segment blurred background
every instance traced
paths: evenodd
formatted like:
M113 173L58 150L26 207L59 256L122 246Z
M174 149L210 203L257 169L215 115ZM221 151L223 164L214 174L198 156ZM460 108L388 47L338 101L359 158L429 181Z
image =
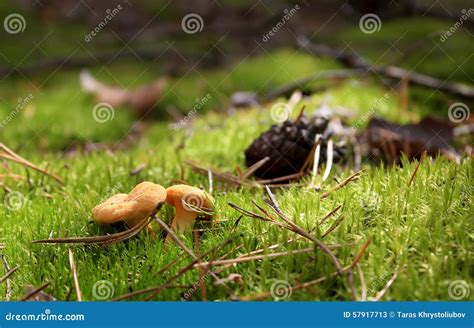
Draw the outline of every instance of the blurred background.
M371 63L397 66L444 80L472 84L474 73L473 15L470 1L316 1L199 1L25 0L5 0L0 5L3 27L0 31L0 113L5 119L19 103L22 109L8 127L0 129L0 137L15 148L29 140L27 147L61 151L77 140L101 141L121 138L137 119L149 117L172 121L189 112L199 98L211 94L200 110L222 110L228 107L235 92L244 91L263 97L281 86L313 73L344 68L340 61L312 54L298 43L303 37L359 56ZM80 86L79 73L86 68L93 79L114 87L130 90L161 81L153 110L125 110L117 110L113 121L105 128L93 121L90 112L96 101ZM455 96L417 87L410 89L410 106L418 113L434 113L446 117L449 104L459 100ZM339 102L351 108L362 107L355 99L340 96ZM388 86L379 82L363 86L359 99L373 88ZM366 27L361 25L364 15L371 15ZM324 87L312 84L312 93ZM393 84L387 87L398 91L399 85ZM396 120L410 119L394 114ZM250 101L245 93L243 101Z

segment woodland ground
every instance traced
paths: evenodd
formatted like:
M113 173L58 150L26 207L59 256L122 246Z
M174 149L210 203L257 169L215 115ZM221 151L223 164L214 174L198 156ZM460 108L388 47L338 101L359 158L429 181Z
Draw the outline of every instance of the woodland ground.
M160 285L191 260L185 256L165 273L156 274L183 252L175 245L164 248L162 239L151 240L145 232L126 242L106 247L31 244L32 240L53 237L98 235L114 231L91 224L91 208L113 192L127 192L140 181L148 180L167 186L182 178L189 184L208 189L208 177L194 173L184 162L188 160L229 171L245 167L243 151L253 139L273 124L270 114L271 103L226 114L227 97L236 90L253 90L262 95L278 86L315 71L339 68L339 64L327 59L317 59L306 53L289 47L254 56L227 69L205 69L171 81L158 109L173 105L186 115L199 99L209 94L211 99L196 115L191 130L173 128L169 120L157 119L136 144L123 151L103 151L84 154L63 152L69 145L87 142L119 142L133 126L135 119L125 108L117 108L113 120L100 124L92 118L93 99L80 90L76 69L36 75L27 82L19 77L7 78L0 83L0 111L2 118L9 115L20 97L33 96L29 104L0 131L1 141L27 159L61 176L66 184L62 186L40 174L11 163L10 169L17 174L28 177L29 181L5 180L3 196L8 196L7 190L21 193L27 201L18 211L0 205L0 242L6 246L0 251L11 267L20 266L11 279L12 300L21 298L26 285L38 286L46 282L51 283L45 291L60 300L76 300L68 257L68 247L73 251L84 300L96 300L92 290L98 281L107 280L113 287L115 297L129 292ZM474 167L472 159L464 158L459 165L442 158L423 161L411 188L406 185L418 163L404 160L401 166L389 166L364 160L362 178L320 200L321 193L299 186L274 191L282 208L298 224L320 236L339 219L344 218L336 229L323 239L325 243L342 245L333 252L343 265L349 265L370 236L372 241L360 262L370 298L376 296L396 271L399 275L381 300L451 300L447 289L452 281L466 281L472 292L473 198ZM447 30L451 24L427 19L407 19L386 23L380 32L369 37L355 27L341 31L333 41L343 44L346 40L366 58L383 63L398 61L401 66L442 78L471 83L474 75L472 35L460 30L444 43L428 38L426 50L415 51L402 61L399 53L393 50L384 53L390 43L397 42L398 49L408 49L433 30ZM379 80L367 78L362 80L346 80L311 96L298 105L294 115L304 103L310 112L329 95L329 105L349 108L356 115L348 121L362 130L367 122L367 112L398 122L415 121L429 112L445 119L451 98L435 91L412 88L408 115L400 112L398 93L384 87ZM217 257L226 254L229 259L244 253L285 241L294 235L275 226L244 216L233 231L239 214L226 204L231 202L247 209L253 209L252 200L263 205L261 189L232 188L215 180L213 195L216 201L215 223L201 237L200 253L204 253L233 235L235 241L219 251ZM275 282L284 281L294 285L330 274L335 268L321 252L241 263L227 268L218 275L223 278L232 273L241 274L243 284L229 284L229 289L214 285L210 275L203 278L209 300L225 300L269 291ZM105 67L92 68L100 80L136 87L159 77L160 67L146 62L118 60ZM334 278L303 290L294 290L289 300L350 300L347 278ZM153 300L179 300L199 279L199 270L191 270L175 282L180 287L167 289L155 296ZM23 39L15 43L3 43L1 51L8 58L21 58L28 52L30 41ZM331 179L322 184L322 192L328 190L354 172L350 164L334 168ZM310 242L302 239L266 253L300 249L312 246ZM46 39L43 46L50 54L61 53L61 38ZM320 226L317 222L338 205L344 206L339 212ZM172 210L166 207L160 214L166 222L171 222ZM359 275L355 271L355 285L360 296L361 286ZM191 235L181 236L189 247L193 248ZM5 299L6 284L0 284L0 299ZM129 173L142 164L144 169L134 176ZM190 299L199 301L203 294L198 290ZM378 102L386 93L387 101ZM63 31L65 39L71 31Z

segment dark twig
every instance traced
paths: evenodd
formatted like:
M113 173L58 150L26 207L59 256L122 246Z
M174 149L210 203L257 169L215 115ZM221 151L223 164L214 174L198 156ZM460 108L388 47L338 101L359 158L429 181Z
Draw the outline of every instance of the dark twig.
M308 85L316 81L325 80L334 80L332 79L340 80L359 76L364 73L364 69L341 69L339 70L321 71L307 76L296 80L287 84L281 86L271 92L267 95L265 100L269 100L285 95L289 94L294 91L301 88L301 86Z
M342 208L342 205L338 205L337 207L332 210L325 216L319 221L319 225L323 224L326 221L338 211Z
M242 180L246 180L248 178L257 170L270 160L270 157L267 156L255 163L247 169L246 173L245 171L241 178Z
M19 266L18 266L14 267L14 268L7 271L4 276L0 277L0 283L3 283L5 281L19 269Z
M422 153L421 157L418 162L413 173L412 174L407 184L408 187L410 187L413 182L421 164L425 159L427 155L427 151L426 150Z
M423 74L410 71L394 66L390 66L374 65L369 63L364 59L355 54L350 54L339 49L332 48L323 44L313 43L308 39L303 37L297 39L297 45L302 48L318 56L325 56L339 61L345 65L353 68L365 70L365 73L370 74L380 75L400 81L405 79L411 84L437 90L470 99L474 98L474 88L469 85L458 83L453 83L445 81Z
M267 254L242 257L234 258L235 259L219 260L206 262L196 263L193 268L198 268L214 266L232 265L238 263L267 259L277 258L279 257L292 255L304 253L309 253L314 252L314 248L312 247L296 250L281 252Z
M290 290L294 291L307 289L314 285L325 281L333 277L340 275L339 271L335 271L330 274L316 279L299 284L291 286ZM267 298L272 296L272 292L264 292L255 295L245 296L241 297L240 300L245 301L258 300ZM344 267L342 270L343 273L352 272L353 265L357 265L358 261L366 249L367 241L362 247L355 259L352 265ZM355 291L352 291L352 294L355 295ZM353 280L352 283L353 285Z
M363 169L353 174L344 180L336 186L330 190L325 192L321 195L321 199L324 199L328 197L331 193L336 191L344 187L350 183L359 179L363 172L364 174L365 170Z
M50 239L38 240L32 241L32 243L44 243L48 244L69 243L91 244L106 245L111 245L111 244L127 240L133 237L143 230L143 229L149 225L153 218L156 214L161 208L165 202L160 202L154 210L150 214L150 216L144 219L138 224L130 229L128 229L125 231L109 235L103 236L77 237L71 237Z
M180 277L193 268L193 266L199 261L193 260L191 263L185 266L178 271L175 275L171 277L168 281L161 285L156 287L152 287L136 291L123 295L117 297L111 300L116 301L128 299L133 297L149 293L153 293L147 297L147 301L153 297L158 294L162 291L170 287L173 282ZM214 253L219 250L223 248L227 245L233 242L234 238L232 236L221 244L216 246L201 256L204 257Z
M342 268L339 262L335 256L329 248L325 244L303 229L297 225L284 214L281 210L274 196L269 187L266 187L266 191L271 201L265 200L267 204L271 207L280 218L292 228L292 231L305 237L314 242L323 252L327 254L335 266L337 271L342 274Z
M155 216L154 218L159 224L167 233L170 238L187 254L195 261L198 263L200 262L199 258L188 248L174 232L171 228L167 227L169 226L159 218ZM216 281L220 279L215 273L211 271L210 273Z
M50 282L47 282L37 288L36 288L30 292L25 295L25 296L20 299L20 301L26 301L28 300L42 291L47 288L50 284Z
M342 221L344 220L344 216L342 216L332 224L328 229L328 230L321 235L321 238L323 238L325 237L337 228Z

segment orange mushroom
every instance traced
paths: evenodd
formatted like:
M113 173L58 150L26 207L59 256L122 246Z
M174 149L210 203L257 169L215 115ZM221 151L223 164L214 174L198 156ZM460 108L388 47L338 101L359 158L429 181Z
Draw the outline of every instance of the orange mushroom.
M171 227L175 232L182 233L187 230L192 228L195 220L198 217L199 213L209 213L213 211L214 205L214 199L207 193L198 188L183 184L172 186L166 189L167 195L166 202L175 207L175 215Z
M134 187L129 194L120 193L111 197L102 203L96 206L92 210L92 215L96 223L101 224L109 224L124 221L130 228L138 224L152 212L160 202L164 202L167 198L166 191L161 185L146 181Z

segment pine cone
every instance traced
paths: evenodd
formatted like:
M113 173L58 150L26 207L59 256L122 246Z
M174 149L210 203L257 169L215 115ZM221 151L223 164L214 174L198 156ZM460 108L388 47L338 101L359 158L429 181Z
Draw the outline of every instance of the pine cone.
M328 119L321 117L316 117L309 119L303 114L297 122L288 120L278 125L274 125L267 131L261 135L245 150L246 164L249 167L267 156L271 159L268 161L253 174L260 179L271 179L296 173L300 171L311 151L317 134L322 134L320 162L326 161L326 149L327 141L331 134L327 128L328 124ZM334 155L337 157L341 155L339 151L335 151Z

